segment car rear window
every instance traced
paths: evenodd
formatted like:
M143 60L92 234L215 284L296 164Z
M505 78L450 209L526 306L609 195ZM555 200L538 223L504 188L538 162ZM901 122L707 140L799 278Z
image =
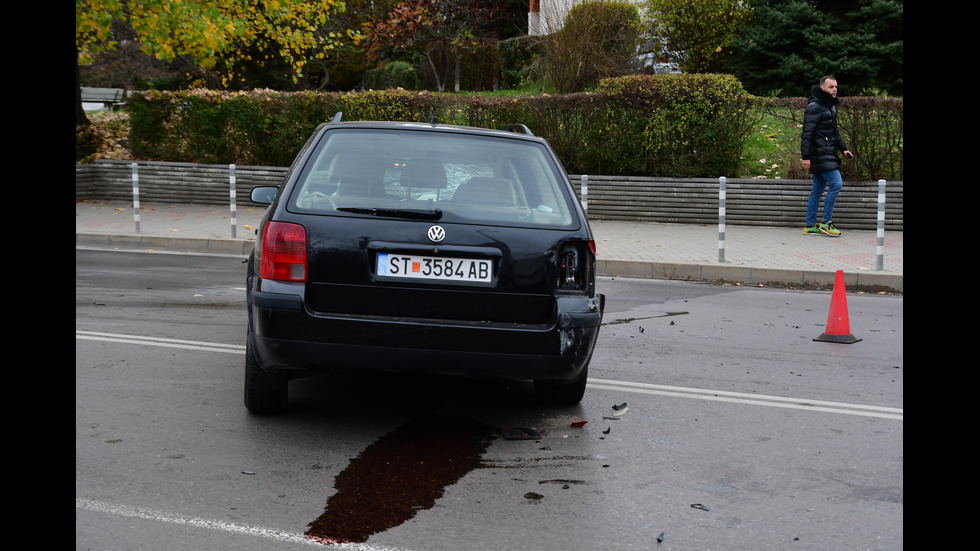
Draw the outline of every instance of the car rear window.
M478 136L465 133L374 129L332 129L320 140L303 169L289 201L290 211L329 215L354 216L366 210L392 210L415 212L441 211L441 221L495 225L564 228L576 226L573 202L558 166L544 145L524 140Z

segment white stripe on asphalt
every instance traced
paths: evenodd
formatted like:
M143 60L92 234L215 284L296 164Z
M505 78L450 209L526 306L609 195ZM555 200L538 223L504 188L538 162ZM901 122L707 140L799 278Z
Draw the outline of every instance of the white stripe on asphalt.
M151 337L98 332L93 332L76 330L76 339L149 345L175 348L245 354L245 345L230 345L226 344Z
M895 408L813 400L722 391L607 380L589 378L587 387L608 390L691 398L766 406L867 416L903 420L903 409Z
M903 420L903 409L803 399L732 392L599 379L589 378L589 388L646 394L660 395L755 405L796 409ZM76 339L148 345L239 354L245 354L245 346L119 334L76 330Z
M273 529L181 515L148 509L140 507L133 507L92 500L76 498L76 508L84 510L120 516L190 526L249 536L261 537L279 542L305 544L323 547L323 543L308 538L303 534L291 533ZM337 549L343 551L401 551L395 548L353 543L330 544L330 549Z

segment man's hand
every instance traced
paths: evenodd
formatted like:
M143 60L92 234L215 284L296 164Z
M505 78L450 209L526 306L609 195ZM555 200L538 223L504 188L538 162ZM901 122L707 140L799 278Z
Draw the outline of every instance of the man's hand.
M802 168L805 170L809 170L810 166L810 160L807 159L803 159L802 162Z

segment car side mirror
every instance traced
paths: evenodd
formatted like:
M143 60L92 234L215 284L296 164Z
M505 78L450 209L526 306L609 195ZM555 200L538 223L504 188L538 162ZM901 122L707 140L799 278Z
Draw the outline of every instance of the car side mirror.
M277 186L259 186L251 189L250 200L253 202L258 204L269 205L273 203L278 193L279 189Z

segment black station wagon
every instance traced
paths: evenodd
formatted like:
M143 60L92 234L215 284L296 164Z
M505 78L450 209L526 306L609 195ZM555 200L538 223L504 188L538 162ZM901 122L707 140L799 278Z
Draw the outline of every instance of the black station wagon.
M245 375L245 406L253 413L276 413L286 408L289 379L331 368L446 374L533 381L536 394L549 404L578 404L585 391L588 368L602 318L605 297L595 291L595 245L586 217L564 170L547 142L521 125L495 130L427 123L341 122L339 112L332 122L321 125L300 152L280 187L255 187L252 202L270 205L260 225L247 270L248 335Z

